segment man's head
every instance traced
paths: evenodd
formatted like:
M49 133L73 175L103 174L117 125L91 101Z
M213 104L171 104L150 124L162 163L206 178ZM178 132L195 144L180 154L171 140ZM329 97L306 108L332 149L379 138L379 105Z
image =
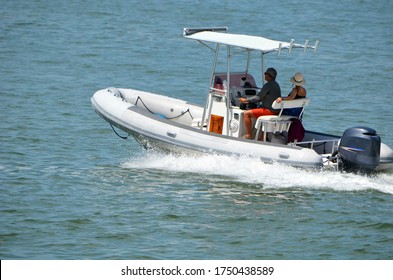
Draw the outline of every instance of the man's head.
M270 79L268 80L275 80L277 76L277 71L273 68L269 68L265 71L264 75L265 73L265 80L267 75Z

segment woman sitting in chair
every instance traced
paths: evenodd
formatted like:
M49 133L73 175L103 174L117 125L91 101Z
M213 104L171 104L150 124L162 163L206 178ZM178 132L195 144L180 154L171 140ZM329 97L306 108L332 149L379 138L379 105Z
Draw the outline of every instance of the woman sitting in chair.
M278 104L279 103L283 100L292 100L296 99L305 98L307 94L306 90L303 86L305 83L305 79L303 74L299 72L296 72L294 76L290 78L290 80L293 85L293 87L291 91L287 97L279 97L275 100ZM292 116L299 117L300 114L302 110L301 108L294 108L290 109L284 109L283 112L284 115L288 115Z
M297 72L294 76L290 78L290 80L293 85L293 87L291 91L287 97L278 97L276 100L277 103L279 103L283 100L292 100L301 98L305 98L307 94L306 91L306 89L301 85L305 84L305 80L303 74L299 72Z

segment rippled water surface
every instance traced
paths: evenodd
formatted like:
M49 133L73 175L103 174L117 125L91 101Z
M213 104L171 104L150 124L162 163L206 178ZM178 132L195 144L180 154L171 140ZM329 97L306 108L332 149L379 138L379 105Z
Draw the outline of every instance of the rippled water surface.
M112 86L141 89L181 98L198 103L203 103L212 63L212 52L194 42L182 38L182 27L227 26L231 32L260 35L280 40L321 40L318 53L273 55L266 58L266 64L278 70L278 80L284 92L290 89L289 77L296 71L304 72L307 80L307 89L312 102L305 114L305 128L340 135L346 128L356 125L366 125L376 129L385 143L393 148L392 105L393 64L392 1L303 1L295 4L291 1L182 1L41 1L0 1L0 113L1 117L0 198L0 259L393 259L393 171L369 177L352 174L308 171L277 165L265 165L248 159L206 155L201 157L177 156L144 150L132 139L125 141L117 137L106 123L91 109L90 98L96 90Z

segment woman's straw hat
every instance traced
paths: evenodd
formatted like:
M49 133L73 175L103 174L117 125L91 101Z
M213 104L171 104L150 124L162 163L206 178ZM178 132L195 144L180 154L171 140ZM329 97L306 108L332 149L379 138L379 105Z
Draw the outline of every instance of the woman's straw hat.
M303 86L301 85L305 84L305 80L303 74L299 72L294 75L294 76L290 78L291 83L292 83L297 86Z

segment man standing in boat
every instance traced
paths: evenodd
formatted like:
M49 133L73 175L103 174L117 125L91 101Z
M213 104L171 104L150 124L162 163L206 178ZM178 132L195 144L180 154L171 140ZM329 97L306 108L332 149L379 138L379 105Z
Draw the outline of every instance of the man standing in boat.
M276 82L277 72L274 68L268 68L264 74L265 79L267 82L262 88L258 94L252 97L248 98L239 98L239 101L243 103L253 103L262 102L262 105L258 108L248 110L244 112L244 121L247 133L244 137L248 139L252 139L252 119L255 118L256 119L261 116L266 115L278 115L280 110L273 109L272 106L273 102L279 97L281 97L281 90L279 84Z

